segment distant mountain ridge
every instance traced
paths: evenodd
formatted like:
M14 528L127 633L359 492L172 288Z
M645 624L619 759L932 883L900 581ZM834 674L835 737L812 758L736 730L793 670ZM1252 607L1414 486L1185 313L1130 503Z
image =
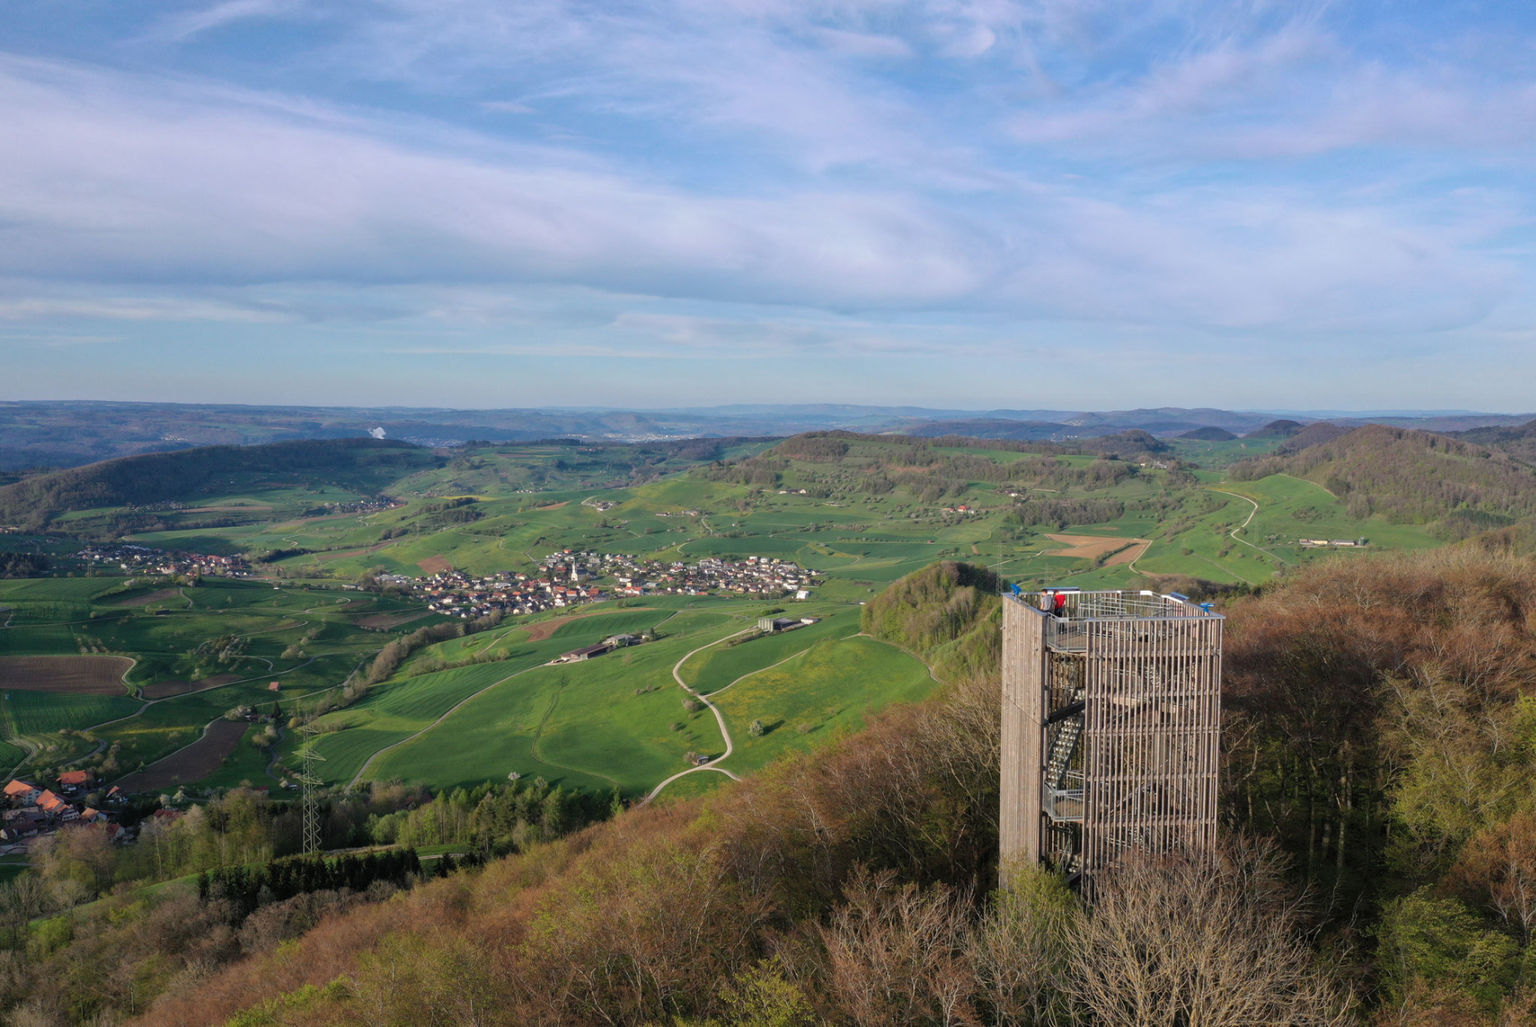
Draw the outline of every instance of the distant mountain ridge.
M215 445L248 445L298 439L359 438L381 428L385 438L446 447L472 440L522 442L558 437L598 441L640 442L705 437L785 437L809 431L840 430L935 437L945 435L1067 443L1135 430L1166 438L1210 427L1237 434L1251 433L1275 422L1275 412L1166 407L1110 411L1002 408L987 410L841 404L751 404L636 410L601 408L478 409L32 401L0 403L0 468L68 467L129 455ZM1532 416L1452 412L1410 416L1332 418L1332 423L1348 428L1375 422L1439 431L1518 426Z

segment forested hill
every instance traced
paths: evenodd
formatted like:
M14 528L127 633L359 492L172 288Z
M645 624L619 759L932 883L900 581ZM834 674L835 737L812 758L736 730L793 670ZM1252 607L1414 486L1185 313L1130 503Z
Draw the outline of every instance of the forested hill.
M1491 426L1455 433L1455 437L1466 442L1500 450L1527 462L1536 463L1536 419L1525 424L1513 427Z
M1381 514L1396 523L1439 523L1447 536L1464 536L1536 516L1536 468L1503 453L1437 434L1380 425L1368 425L1292 454L1236 462L1229 471L1235 480L1251 480L1282 472L1314 481L1345 500L1353 518Z
M301 474L344 483L371 491L418 470L441 465L444 461L427 450L402 441L356 439L291 441L262 446L214 446L120 458L28 478L0 489L0 523L38 529L61 513L100 507L142 505L183 499L212 482L238 475Z

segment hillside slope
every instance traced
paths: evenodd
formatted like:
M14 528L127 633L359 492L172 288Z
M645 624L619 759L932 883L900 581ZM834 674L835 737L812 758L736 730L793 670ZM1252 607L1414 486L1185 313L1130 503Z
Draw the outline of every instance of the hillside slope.
M1478 428L1455 433L1453 437L1468 443L1502 451L1528 463L1536 463L1536 419L1525 424L1512 427L1494 426Z
M411 472L439 465L443 461L427 450L404 442L371 439L295 440L260 446L215 446L126 457L37 476L0 488L0 522L38 527L62 513L99 507L146 504L181 499L216 479L242 474L297 473L341 479L372 491Z
M1439 523L1445 533L1461 537L1536 515L1536 470L1502 453L1432 433L1370 424L1290 455L1238 462L1230 468L1233 479L1250 480L1281 472L1314 481L1345 500L1352 516L1379 514L1396 523Z
M2 1000L11 1023L80 1025L128 1021L154 1027L364 1024L803 1027L956 1024L1057 1027L1185 1022L1156 1010L1234 1009L1209 1021L1342 1027L1362 1023L1505 1027L1532 1022L1536 969L1530 896L1536 888L1536 794L1528 787L1536 762L1536 563L1477 545L1406 557L1340 561L1301 570L1265 592L1230 604L1222 804L1230 840L1214 859L1138 861L1099 879L1091 917L1058 877L1004 867L1010 889L996 892L999 702L994 661L924 703L896 707L815 752L795 755L709 798L634 809L555 842L527 841L483 870L359 894L318 893L238 908L219 892L170 887L153 896L118 895L38 933L31 959L14 959ZM935 654L970 637L995 648L997 602L985 569L948 563L907 576L871 603L867 627ZM1263 833L1276 839L1311 901L1299 903Z

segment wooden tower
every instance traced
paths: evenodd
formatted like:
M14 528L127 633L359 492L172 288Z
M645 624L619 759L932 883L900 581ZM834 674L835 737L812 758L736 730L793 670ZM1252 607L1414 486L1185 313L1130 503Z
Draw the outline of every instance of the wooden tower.
M1200 849L1215 842L1220 718L1220 678L1223 617L1174 592L1053 590L1004 596L1002 689L1001 854L1005 860L1021 856L1077 877L1113 865L1127 849Z

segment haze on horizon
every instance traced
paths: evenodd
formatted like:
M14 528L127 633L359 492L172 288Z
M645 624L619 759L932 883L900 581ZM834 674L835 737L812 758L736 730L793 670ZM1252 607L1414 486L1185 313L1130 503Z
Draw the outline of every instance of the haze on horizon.
M374 4L256 0L128 5L88 0L69 6L11 5L0 57L0 399L93 399L345 405L699 407L728 403L862 403L964 408L1527 409L1535 377L1536 10L1523 3L1116 3L1060 0L674 0L586 5L558 0L389 0Z

